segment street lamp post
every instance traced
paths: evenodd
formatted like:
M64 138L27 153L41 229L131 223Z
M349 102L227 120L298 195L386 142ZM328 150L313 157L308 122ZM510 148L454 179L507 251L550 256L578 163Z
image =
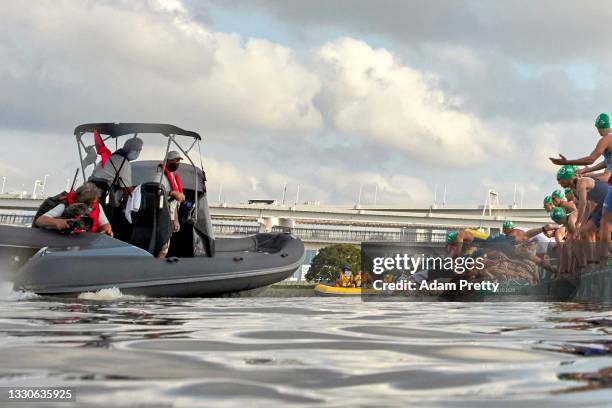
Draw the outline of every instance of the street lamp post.
M46 188L47 180L49 176L48 174L45 174L43 180L41 187L42 187L41 192L41 196L45 197L44 196L45 190Z
M38 187L41 183L41 180L37 180L39 179L35 180L33 189L32 194L32 198L35 199L36 199L36 191Z

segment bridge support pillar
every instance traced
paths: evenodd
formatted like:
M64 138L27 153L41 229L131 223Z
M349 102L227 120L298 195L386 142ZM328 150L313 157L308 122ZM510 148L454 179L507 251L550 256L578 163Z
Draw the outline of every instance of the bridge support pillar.
M262 217L258 219L258 222L260 226L260 232L272 232L273 228L273 227L278 225L278 218L274 217Z

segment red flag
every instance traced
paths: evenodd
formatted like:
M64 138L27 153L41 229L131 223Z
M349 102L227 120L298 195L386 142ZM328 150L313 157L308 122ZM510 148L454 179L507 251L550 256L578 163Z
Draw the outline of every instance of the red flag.
M105 146L104 142L96 128L95 130L94 128L94 136L96 149L97 153L101 156L101 160L102 168L104 168L109 158L112 154L110 150Z

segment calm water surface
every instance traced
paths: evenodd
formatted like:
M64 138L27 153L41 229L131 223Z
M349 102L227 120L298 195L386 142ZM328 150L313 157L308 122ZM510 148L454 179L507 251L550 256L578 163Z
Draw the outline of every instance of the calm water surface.
M491 406L610 406L612 400L612 309L595 305L520 303L363 303L360 299L267 297L212 299L150 299L123 297L116 293L85 299L62 300L36 297L4 290L0 305L0 386L69 386L76 389L79 406L252 406L256 405L397 406L449 406L468 407Z

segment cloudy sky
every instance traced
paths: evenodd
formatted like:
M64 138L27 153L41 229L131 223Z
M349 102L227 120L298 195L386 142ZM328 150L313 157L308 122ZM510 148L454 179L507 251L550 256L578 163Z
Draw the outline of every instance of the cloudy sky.
M355 204L361 184L363 205L371 203L377 188L379 203L419 206L432 204L436 184L439 204L445 185L447 205L482 205L488 188L497 189L504 203L512 204L515 185L524 193L524 205L539 205L544 194L555 188L554 169L546 158L561 152L571 157L589 154L599 137L593 125L596 114L612 111L612 46L610 38L611 7L607 1L493 1L289 0L165 0L41 1L0 1L0 177L7 176L7 190L31 190L35 179L50 173L48 191L62 189L79 163L71 131L81 122L167 122L202 133L202 151L213 203L222 184L225 201L237 202L252 198L280 198L284 182L293 201L299 184L299 201L318 200L325 204ZM147 139L143 157L153 158L161 156L161 142Z

